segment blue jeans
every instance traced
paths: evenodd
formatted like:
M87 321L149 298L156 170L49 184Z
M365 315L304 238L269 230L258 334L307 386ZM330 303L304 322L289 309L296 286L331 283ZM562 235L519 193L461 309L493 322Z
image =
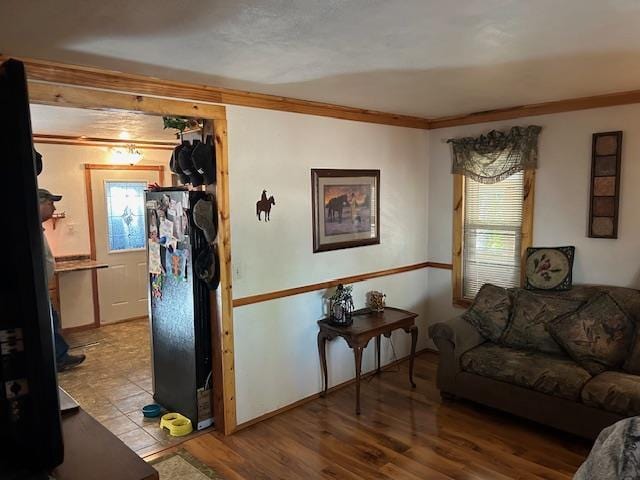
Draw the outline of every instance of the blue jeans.
M56 359L56 362L60 362L68 355L69 346L63 337L61 331L61 325L58 312L54 309L53 305L51 309L54 329L54 343Z

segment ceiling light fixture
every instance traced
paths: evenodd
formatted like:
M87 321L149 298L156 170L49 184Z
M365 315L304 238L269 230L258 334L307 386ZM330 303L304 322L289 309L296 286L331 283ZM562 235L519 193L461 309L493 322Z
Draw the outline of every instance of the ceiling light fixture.
M140 162L143 158L142 154L134 144L130 144L123 147L116 147L112 148L111 157L111 163L118 164L123 164L134 165Z

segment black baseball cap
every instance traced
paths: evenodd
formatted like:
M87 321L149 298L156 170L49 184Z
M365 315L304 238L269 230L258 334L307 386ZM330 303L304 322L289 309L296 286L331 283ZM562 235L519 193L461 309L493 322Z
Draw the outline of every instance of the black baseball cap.
M40 188L38 190L38 196L40 201L50 200L56 202L61 200L63 196L52 194L49 190Z

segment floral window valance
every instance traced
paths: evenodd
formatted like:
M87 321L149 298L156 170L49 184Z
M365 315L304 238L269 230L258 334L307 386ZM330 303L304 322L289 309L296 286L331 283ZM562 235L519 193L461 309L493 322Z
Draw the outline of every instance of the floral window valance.
M541 127L536 126L519 127L515 126L509 132L493 131L476 138L468 137L448 140L452 145L453 152L452 173L459 174L469 177L480 183L491 184L499 182L519 171L537 169L537 142Z

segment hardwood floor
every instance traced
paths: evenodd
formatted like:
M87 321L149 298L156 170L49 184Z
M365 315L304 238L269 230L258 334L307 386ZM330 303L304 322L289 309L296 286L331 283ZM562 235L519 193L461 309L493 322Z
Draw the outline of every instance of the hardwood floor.
M437 354L425 353L416 358L415 380L418 385L414 391L408 386L408 361L362 382L362 415L354 415L354 385L347 387L227 437L212 431L179 445L227 479L312 479L319 478L362 479L491 479L570 479L589 451L590 443L585 440L462 400L442 403L435 385ZM148 458L163 456L164 452Z

